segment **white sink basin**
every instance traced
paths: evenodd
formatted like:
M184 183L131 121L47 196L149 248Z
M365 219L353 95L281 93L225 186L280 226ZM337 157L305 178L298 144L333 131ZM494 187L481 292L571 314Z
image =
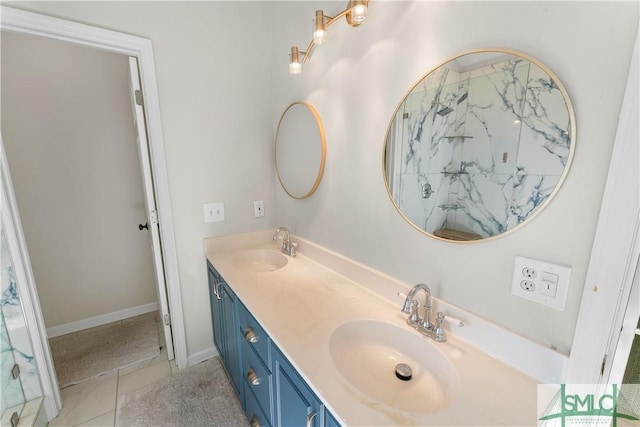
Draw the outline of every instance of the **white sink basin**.
M279 252L267 250L250 250L234 256L231 261L236 268L243 270L249 270L255 272L271 272L279 269L285 266L288 261L287 257Z
M344 324L335 329L330 339L330 351L333 362L345 379L357 389L375 401L403 411L417 414L435 412L448 406L456 396L458 389L458 376L449 360L437 347L441 343L431 342L429 338L417 335L410 330L388 323L371 320L356 320ZM396 375L396 366L400 363L408 364L412 370L411 380L401 380Z

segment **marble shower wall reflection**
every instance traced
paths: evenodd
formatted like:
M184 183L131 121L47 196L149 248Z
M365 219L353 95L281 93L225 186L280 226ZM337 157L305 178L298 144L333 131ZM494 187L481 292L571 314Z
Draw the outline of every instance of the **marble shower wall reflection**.
M4 426L5 414L8 408L20 412L16 408L28 401L42 396L40 381L23 311L14 270L3 230L1 234L1 257L0 332L1 391L1 411ZM18 364L20 369L20 376L14 380L11 372L14 364Z
M561 92L553 80L540 68L524 59L514 58L462 73L442 66L421 82L407 98L397 114L396 121L402 120L402 128L396 130L396 139L402 138L401 150L396 156L391 192L400 209L411 222L430 233L446 228L474 233L484 238L504 232L518 225L550 196L563 172L570 152L570 117Z

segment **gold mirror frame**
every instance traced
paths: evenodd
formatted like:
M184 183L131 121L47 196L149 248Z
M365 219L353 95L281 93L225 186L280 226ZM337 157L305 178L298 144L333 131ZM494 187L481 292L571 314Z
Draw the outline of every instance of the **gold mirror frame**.
M316 109L310 104L303 102L294 102L286 108L281 117L277 128L275 140L275 166L278 179L284 191L291 197L295 199L304 199L310 197L317 189L322 179L324 171L326 159L326 137L322 121ZM292 159L288 159L289 165L279 164L278 157L279 140L281 148L286 142L291 148L292 144L304 143L307 139L312 146L312 152L316 150L315 146L320 145L320 159L306 159L314 164L305 169L305 165L299 166L306 172L314 173L315 165L318 164L315 180L308 190L294 191L292 188L296 179L282 176L289 174L284 172L288 165L290 168ZM311 129L303 123L293 123L302 127L298 129L293 129L291 124L288 129L284 129L285 119L289 112L290 118L294 110L298 106L303 106L311 115L316 125L316 129ZM318 139L313 139L313 133L317 130ZM294 135L281 135L285 132L294 132ZM293 139L289 141L282 140L285 136ZM304 150L304 146L302 152L306 154L310 150ZM305 180L309 181L315 177L311 176ZM286 154L290 157L292 153ZM286 179L290 182L285 183ZM296 159L296 161L304 159Z
M388 195L396 209L407 222L422 233L439 240L451 242L472 242L485 241L508 235L530 221L545 209L560 189L569 171L574 155L576 143L576 126L575 113L570 99L566 90L558 78L549 68L533 57L514 50L499 48L489 48L467 51L449 58L430 70L414 83L404 96L397 106L387 129L383 147L382 162L383 176ZM510 59L515 62L525 60L547 75L551 82L550 89L558 90L561 95L567 110L566 112L568 120L567 126L569 135L561 133L559 135L567 140L568 150L564 158L564 167L553 187L545 197L544 201L537 205L521 220L518 213L514 214L518 221L509 225L510 216L518 206L510 205L504 205L507 216L505 225L506 229L494 234L482 236L472 229L455 230L447 230L446 227L438 229L426 229L415 223L402 208L393 193L398 194L397 187L400 184L394 183L394 191L390 182L388 167L390 161L397 165L398 159L392 160L393 156L397 157L398 153L388 153L398 146L391 147L391 132L398 132L396 125L401 111L412 94L420 92L415 90L421 86L425 88L423 97L427 100L427 89L434 86L428 86L430 76L443 79L449 71L445 71L445 66L461 60L469 55L478 55L479 53L485 56L496 55L505 57L494 63L481 63L478 68L462 71L471 73L475 70L483 69L492 65L501 64L505 61ZM447 115L454 111L451 107L457 107L438 97L434 97L434 101L421 110L426 116L430 114L436 121L438 115ZM457 171L447 172L446 168L451 166L452 161L438 169L429 172L442 175L453 181L453 176L460 181L459 185L463 185L461 178L472 180L472 173L463 170L463 166L470 166L471 162L465 162L461 161ZM438 138L443 138L446 144L454 144L463 145L465 140L470 141L473 136L465 135L463 131L461 135L447 136L442 135ZM421 199L428 198L434 190L428 183L421 187L417 181L415 187L421 190ZM529 88L531 81L528 74L524 87L522 112L526 111L525 103ZM522 179L516 173L525 169L517 170L518 165L514 164L514 168L511 174L511 180ZM522 113L522 117L515 117L514 124L516 124L516 120L527 120L531 119ZM525 124L518 122L520 129L518 139L518 145L520 145L520 134ZM509 153L502 153L504 159L503 163L507 162ZM444 204L438 207L445 211L450 207ZM466 117L468 113L465 109L463 121L466 127ZM477 191L472 181L470 186L463 189L471 188ZM403 111L401 120L407 120L407 116ZM518 162L517 156L514 157L510 162ZM430 149L434 146L433 140L434 136L430 135L432 139ZM490 152L488 156L494 158L495 152ZM516 194L516 185L513 185L512 192ZM390 178L393 180L398 179L396 174ZM540 181L544 179L545 175L540 174ZM466 96L469 94L469 87L467 86ZM474 218L467 218L470 224ZM422 132L422 122L418 131ZM416 176L420 175L419 166L417 172ZM480 171L474 173L478 175L484 172ZM425 225L428 220L428 215L424 221ZM460 129L454 126L449 129ZM481 192L476 195L482 198ZM459 99L467 99L461 95ZM400 150L400 158L402 158L402 150ZM435 85L436 89L443 87ZM431 162L431 156L426 162ZM454 209L460 209L464 211L464 207ZM447 101L456 101L454 98ZM539 83L545 83L541 79ZM443 143L442 139L437 143ZM457 194L455 199L459 200ZM416 204L420 203L419 199ZM438 191L439 187L434 191Z

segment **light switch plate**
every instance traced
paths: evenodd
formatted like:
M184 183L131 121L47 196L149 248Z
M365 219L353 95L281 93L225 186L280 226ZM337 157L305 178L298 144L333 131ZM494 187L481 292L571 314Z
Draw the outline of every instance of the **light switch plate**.
M566 266L551 263L518 256L516 256L513 275L512 286L512 294L550 307L563 312L565 309L571 273L571 268Z
M218 202L212 203L204 204L204 219L205 223L220 222L225 220L224 207L224 202Z

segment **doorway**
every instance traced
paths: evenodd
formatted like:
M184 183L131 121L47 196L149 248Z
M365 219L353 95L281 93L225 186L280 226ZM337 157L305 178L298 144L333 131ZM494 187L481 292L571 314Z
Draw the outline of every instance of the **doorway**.
M145 129L148 133L148 155L154 166L153 184L155 188L156 206L157 211L149 211L148 215L157 228L156 233L162 232L158 240L162 246L162 252L158 254L163 262L166 282L167 306L171 308L172 318L163 317L163 323L171 324L173 334L176 363L179 369L187 366L186 346L175 243L162 136L153 54L150 40L117 32L15 9L1 5L0 21L3 33L12 32L34 35L119 54L135 58L138 62L141 88L144 95L145 121ZM21 265L27 272L25 299L28 309L28 322L38 337L34 343L37 364L40 371L45 395L45 410L49 420L55 417L61 407L61 401L49 350L42 312L39 302L25 241L20 224L10 179L8 179L9 207L11 211L15 212L19 234L19 244L23 248L20 260Z
M119 327L112 322L158 309L158 298L147 228L138 227L147 222L130 94L129 60L127 56L28 35L4 33L2 39L3 64L2 71L3 136L17 199L49 338L59 343L63 336L69 339L80 331L107 323L113 325L109 330L117 331ZM98 345L72 355L50 341L60 387L90 378L108 367L119 367L99 358L103 354L126 363L135 359L118 357L118 347L127 348L126 341L113 339L116 344L97 352ZM153 335L158 353L158 333L154 324L139 329ZM88 368L85 376L77 376L81 366ZM138 337L138 342L155 343ZM166 341L171 345L170 335Z

